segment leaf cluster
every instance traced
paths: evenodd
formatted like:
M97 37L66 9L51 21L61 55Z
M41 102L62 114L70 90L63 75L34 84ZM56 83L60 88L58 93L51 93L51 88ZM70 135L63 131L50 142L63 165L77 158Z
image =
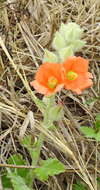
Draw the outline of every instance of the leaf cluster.
M82 126L81 129L81 130L86 137L93 138L97 141L100 141L100 114L97 114L96 117L94 125L94 128L91 128L86 126Z

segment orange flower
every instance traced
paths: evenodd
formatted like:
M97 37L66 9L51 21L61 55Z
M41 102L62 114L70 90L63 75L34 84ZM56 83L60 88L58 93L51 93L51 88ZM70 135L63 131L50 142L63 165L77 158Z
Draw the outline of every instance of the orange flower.
M62 81L61 69L61 65L56 63L43 63L39 68L35 76L35 80L34 81L30 83L32 87L33 86L39 93L46 95L50 95L61 90L61 89L64 85Z
M63 63L64 71L64 79L65 89L74 91L75 92L78 94L81 94L82 90L84 90L84 89L92 86L92 82L91 78L93 78L91 73L88 72L88 64L89 64L88 60L85 59L81 57L77 57L73 56L74 57L70 57Z

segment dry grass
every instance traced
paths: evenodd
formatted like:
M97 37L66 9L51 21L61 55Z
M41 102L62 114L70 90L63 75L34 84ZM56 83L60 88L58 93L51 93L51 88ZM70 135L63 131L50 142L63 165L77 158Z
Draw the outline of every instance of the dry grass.
M22 136L30 130L27 128L29 123L33 134L37 137L39 129L45 134L46 140L45 144L43 147L42 153L44 157L56 157L66 165L66 173L63 174L57 177L51 178L44 184L35 180L35 186L37 190L41 189L44 190L73 190L73 184L82 179L88 186L89 190L99 190L96 179L100 174L100 144L95 142L94 140L86 139L83 137L80 131L80 126L83 125L93 126L96 113L100 113L100 100L96 101L89 105L85 104L86 100L100 96L100 61L99 57L100 53L100 0L28 0L30 1L22 0L10 0L8 1L0 1L0 45L1 43L0 52L0 90L0 151L1 153L0 162L5 163L9 155L16 152L21 152L19 144L18 135ZM41 119L42 115L35 105L36 99L32 91L29 86L29 82L32 80L37 67L41 64L42 59L45 48L51 49L51 42L55 31L59 28L61 21L65 22L74 21L80 25L85 30L83 38L87 41L87 45L77 54L81 55L90 60L90 69L94 77L94 87L86 91L80 96L73 95L72 93L63 91L58 97L59 101L63 101L65 113L65 117L63 121L58 124L59 128L55 133L47 132L42 128L39 127L39 122ZM24 133L21 132L24 125ZM37 96L41 98L41 96L37 94ZM35 135L34 129L37 131Z

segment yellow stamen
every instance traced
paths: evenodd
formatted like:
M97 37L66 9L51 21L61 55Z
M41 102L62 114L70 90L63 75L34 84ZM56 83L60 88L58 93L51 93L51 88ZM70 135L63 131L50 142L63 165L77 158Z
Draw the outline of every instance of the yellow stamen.
M56 87L58 83L58 80L54 77L53 76L49 78L48 83L48 87L52 89Z
M72 71L69 71L66 75L67 79L70 80L75 80L78 76L78 74Z

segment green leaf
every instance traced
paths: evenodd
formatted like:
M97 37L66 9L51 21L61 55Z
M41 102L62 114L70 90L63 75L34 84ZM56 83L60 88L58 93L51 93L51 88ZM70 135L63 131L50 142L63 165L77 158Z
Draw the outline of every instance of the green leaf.
M19 154L14 154L9 157L7 161L8 164L21 165L27 164L26 163L21 154L17 153Z
M32 166L36 167L37 164L40 158L40 153L43 143L44 135L41 133L40 134L38 139L36 139L38 140L33 143L35 144L31 146L31 141L29 140L30 141L28 145L28 143L26 143L27 145L27 149L29 152L32 162L32 164L31 162ZM33 186L32 185L34 177L34 169L32 170L28 170L28 172L26 176L26 181L29 186Z
M61 23L61 25L59 31L62 36L64 36L65 39L65 35L67 31L67 24Z
M95 125L95 127L98 131L100 128L100 120L96 120Z
M32 148L33 144L32 143L32 136L30 135L26 135L28 136L24 136L24 137L21 141L21 143L24 147L28 149L31 148Z
M31 155L32 161L32 165L35 166L35 162L36 164L39 158L39 152L37 148L33 148L35 149L31 150Z
M11 188L12 190L12 186L11 181L7 176L7 175L8 174L4 175L1 177L2 181L2 184L4 188Z
M97 141L100 141L100 131L96 132L96 130L89 127L82 127L81 130L84 134L86 137L93 138Z
M30 153L32 160L32 165L35 166L36 166L38 161L40 157L40 152L43 144L44 136L41 132L37 141L34 145L34 148L32 149L30 149Z
M67 47L62 49L58 52L62 63L63 62L70 56L73 56L74 55L73 52L73 47L71 46Z
M87 127L81 127L80 129L84 134L86 137L95 138L95 130L93 128Z
M100 128L100 113L99 113L97 114L96 115L95 128L97 132Z
M99 121L100 121L100 113L96 114L96 120Z
M50 157L50 159L43 161L42 166L40 168L36 168L35 170L35 174L38 179L43 181L48 180L49 175L50 176L53 176L61 173L65 171L64 165L58 160L56 159L51 159Z
M87 190L87 188L85 187L86 186L81 183L76 183L78 184L74 184L74 189L72 190Z
M87 102L84 102L88 105L92 105L91 104L96 102L98 100L95 98L91 98L85 101Z
M56 54L52 52L48 51L50 50L45 49L43 62L56 63L58 62L58 58Z
M19 165L27 165L26 161L24 160L21 154L15 154L11 156L10 156L7 161L8 164ZM15 172L22 177L24 177L25 178L28 173L28 170L24 168L19 169L21 168L16 169L18 168L14 169L15 168L11 169L14 173Z
M57 31L55 34L55 36L53 40L52 45L55 50L58 50L63 48L67 46L66 45L65 41L63 37L63 35L62 35Z
M55 104L55 95L50 95L52 96L44 96L43 99L44 104L45 102L46 108L49 107L56 105Z
M52 124L50 125L48 125L47 128L48 129L51 131L55 131L57 128L58 127Z
M96 141L100 141L100 130L99 132L95 134L95 137Z
M13 188L15 189L13 190L33 190L31 189L26 185L25 180L21 177L17 175L14 173L9 173L8 176L11 180Z
M48 113L48 121L49 119L51 123L55 121L59 121L63 116L64 115L63 111L63 107L60 105L56 105L50 108L49 109L47 115Z
M85 41L81 40L76 40L72 42L71 45L73 48L74 53L75 52L81 49L86 43Z
M22 139L21 144L25 147L25 149L26 147L29 152L32 160L32 164L33 165L35 166L35 164L33 164L34 163L38 162L37 161L38 156L39 152L38 154L38 147L37 146L39 139L36 143L35 141L32 145L32 136L30 135L26 135L28 136L25 136L23 140Z
M28 136L25 136L21 143L24 147L26 147L30 154L32 160L32 164L34 161L35 163L38 157L38 153L37 144L38 142L34 144L33 148L31 143L32 141L32 137L30 135L26 135Z
M100 186L100 177L96 177L98 178L96 179L99 186Z
M83 29L81 29L79 25L73 22L71 22L67 24L62 23L59 31L61 34L65 39L67 43L68 46L69 44L70 43L76 40L80 39L83 31Z
M32 145L32 137L29 135L28 135L25 137L24 138L21 143L22 143L23 146L26 147L30 154L32 161L32 165L35 166L36 166L36 164L38 161L40 153L40 151L43 141L43 134L40 134L39 138L38 139L36 143L35 141Z
M86 101L85 103L89 105L93 103L95 103L95 102L100 100L100 97L94 97L96 98L91 98ZM100 114L96 114L98 115L100 115ZM99 116L99 117L100 117L100 116Z

